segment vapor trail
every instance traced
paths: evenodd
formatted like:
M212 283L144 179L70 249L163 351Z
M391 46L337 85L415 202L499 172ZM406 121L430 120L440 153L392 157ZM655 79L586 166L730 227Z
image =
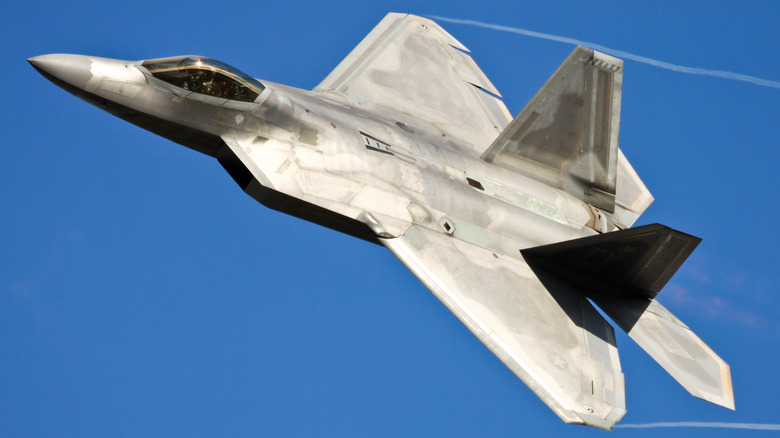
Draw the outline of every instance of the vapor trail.
M746 82L761 86L780 88L780 82L727 71L715 70L683 66L649 58L619 50L612 49L601 45L566 37L559 36L513 27L487 23L471 20L450 18L432 15L430 18L440 21L462 24L519 34L542 39L571 44L584 46L622 58L627 59L673 71L691 74L710 76Z
M643 428L684 427L707 428L743 429L744 430L763 430L780 431L780 424L767 424L745 423L708 422L660 422L656 423L634 424L627 424L617 425L616 428Z

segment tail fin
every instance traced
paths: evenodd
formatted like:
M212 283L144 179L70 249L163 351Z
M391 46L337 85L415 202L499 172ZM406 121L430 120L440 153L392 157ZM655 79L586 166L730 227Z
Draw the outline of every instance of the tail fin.
M499 136L482 156L483 160L509 169L562 189L590 204L609 212L614 212L618 161L618 143L623 61L583 47L577 47L520 113Z
M699 243L701 239L658 224L654 224L523 250L522 254L538 274L540 269L574 283L639 345L691 394L722 406L734 409L734 403L729 366L719 357L686 326L653 299Z
M651 299L655 297L699 243L701 239L659 224L654 224L523 250L523 255L531 258L545 268L588 289L591 295L626 296L640 296Z

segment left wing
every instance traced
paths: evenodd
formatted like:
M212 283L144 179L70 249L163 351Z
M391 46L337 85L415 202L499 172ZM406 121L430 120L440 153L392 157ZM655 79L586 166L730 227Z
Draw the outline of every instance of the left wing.
M511 120L511 116L501 100L496 97L500 94L469 55L465 47L433 21L412 15L392 13L387 15L341 63L313 90L322 97L335 99L385 115L405 115L431 123L448 135L463 141L472 147L475 153L481 154Z
M612 328L583 296L567 284L552 277L541 280L524 261L494 254L488 250L434 231L414 225L405 235L397 238L379 239L498 357L542 399L566 423L584 424L609 430L625 415L624 382Z

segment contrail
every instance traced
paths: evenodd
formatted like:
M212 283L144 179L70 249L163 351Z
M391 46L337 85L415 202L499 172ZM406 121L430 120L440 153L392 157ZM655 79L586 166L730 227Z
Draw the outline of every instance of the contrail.
M744 430L763 430L780 431L780 424L767 424L745 423L710 422L709 422L660 422L656 423L634 424L627 424L617 425L616 428L661 428L684 427L707 428L743 429Z
M612 49L601 45L566 37L559 36L513 27L487 23L472 20L448 18L434 15L428 16L435 20L480 27L524 35L559 42L584 46L604 52L624 59L628 59L673 71L691 74L710 76L746 82L761 86L780 88L780 82L727 71L715 70L683 66L649 58L619 50Z

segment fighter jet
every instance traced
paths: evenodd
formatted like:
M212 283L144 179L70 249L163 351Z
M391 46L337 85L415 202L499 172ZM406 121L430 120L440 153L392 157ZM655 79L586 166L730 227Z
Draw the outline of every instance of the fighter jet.
M734 409L729 366L654 298L698 244L701 239L659 224L631 227L654 199L618 146L623 62L617 58L578 46L516 117L512 118L499 93L462 45L433 21L417 16L391 13L313 90L307 91L254 78L222 62L196 55L137 61L53 53L28 59L44 77L72 94L131 123L218 160L243 191L267 207L388 248L482 342L565 422L611 430L625 414L624 382L613 328L593 306L597 306L694 396Z

